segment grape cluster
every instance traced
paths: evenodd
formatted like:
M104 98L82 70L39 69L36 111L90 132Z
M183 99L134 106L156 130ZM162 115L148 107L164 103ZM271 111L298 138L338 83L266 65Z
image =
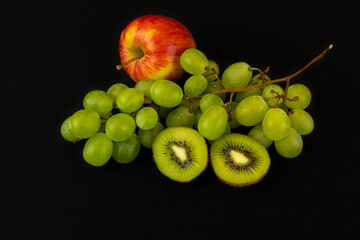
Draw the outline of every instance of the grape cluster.
M111 86L106 92L101 90L94 90L87 93L83 100L83 108L67 118L61 126L61 133L64 139L70 142L75 142L86 139L83 151L83 156L86 162L95 166L101 166L108 162L111 157L119 163L128 163L136 159L142 146L152 149L152 144L157 134L168 127L183 126L196 129L210 144L224 134L232 132L240 126L252 127L248 134L267 148L274 142L275 148L280 155L287 158L297 157L301 153L303 146L302 135L308 135L314 129L314 122L310 114L303 110L311 103L311 91L302 84L286 85L285 90L271 80L266 71L250 67L246 62L237 62L226 68L220 80L219 75L220 71L217 63L209 59L198 49L190 48L183 53L180 58L180 63L183 69L191 75L184 83L183 89L173 81L144 79L136 83L134 87L129 87L122 83L117 83ZM253 76L254 71L260 72Z

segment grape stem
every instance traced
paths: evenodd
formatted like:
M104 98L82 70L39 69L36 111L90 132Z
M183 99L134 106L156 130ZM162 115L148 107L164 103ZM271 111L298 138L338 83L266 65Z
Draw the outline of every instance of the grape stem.
M319 60L324 57L327 52L333 48L333 44L330 44L325 50L313 59L302 68L296 72L288 76L269 81L265 81L261 84L257 84L243 88L231 89L226 89L224 88L218 91L212 92L212 94L217 94L224 93L228 92L233 93L245 91L255 88L257 88L265 86L271 84L283 82L286 82L286 86L284 92L284 94L279 96L280 97L284 98L284 100L282 103L282 107L284 107L287 91L290 84L290 80L294 78L303 72L312 65ZM263 73L267 72L270 68L268 67ZM200 98L203 96L197 96L195 97L191 97L194 98Z
M206 70L210 70L212 73L207 76L212 75L214 75L219 84L221 85L222 89L223 89L225 88L221 80L216 73L215 69L213 68L210 69L207 65L205 69Z

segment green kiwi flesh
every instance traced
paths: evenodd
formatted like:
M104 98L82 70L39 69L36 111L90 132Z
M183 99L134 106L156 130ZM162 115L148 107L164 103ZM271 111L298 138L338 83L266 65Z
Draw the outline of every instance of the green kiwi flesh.
M232 186L238 186L240 187L250 185L256 183L265 176L270 166L270 157L265 147L255 140L245 135L234 133L230 133L222 136L213 143L210 150L211 162L214 171L217 177L222 181Z
M206 167L208 160L208 152L206 142L202 135L194 129L186 127L170 127L159 133L154 140L152 148L154 160L160 172L172 180L180 182L188 182L192 180L202 173Z

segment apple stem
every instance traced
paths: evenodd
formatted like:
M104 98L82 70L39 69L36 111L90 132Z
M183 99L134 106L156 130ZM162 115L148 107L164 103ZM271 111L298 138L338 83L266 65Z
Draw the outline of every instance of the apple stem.
M140 59L142 57L135 57L137 58L133 58L126 62L126 63L118 65L116 65L116 69L119 70L120 70L133 62Z

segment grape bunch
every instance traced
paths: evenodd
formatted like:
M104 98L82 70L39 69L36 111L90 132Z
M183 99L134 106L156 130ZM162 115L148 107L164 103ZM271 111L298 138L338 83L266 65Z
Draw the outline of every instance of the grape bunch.
M193 163L189 162L190 155L195 153L189 144L191 137L186 136L180 141L181 132L187 132L184 127L193 131L202 139L206 139L206 146L215 145L222 148L220 154L228 154L223 161L227 163L227 167L245 172L248 167L256 168L257 164L262 164L263 155L259 156L250 157L247 155L254 144L258 144L265 149L274 143L276 151L285 158L295 158L300 154L303 148L302 135L310 134L314 128L314 121L310 114L305 110L310 104L312 95L308 87L300 83L290 84L290 80L306 68L290 76L272 81L268 74L268 68L264 71L250 66L245 62L237 62L232 64L224 70L220 79L220 69L216 62L208 59L206 55L198 49L190 48L183 52L180 58L180 63L183 69L189 74L182 87L176 83L168 80L157 80L145 79L138 82L132 87L119 83L112 85L106 92L102 90L94 90L87 93L83 99L83 108L67 118L61 125L61 133L64 139L70 142L86 140L83 150L83 157L86 162L94 166L101 166L107 163L111 157L119 163L128 163L136 159L142 147L160 151L170 151L172 156L177 155L176 165L182 169ZM173 135L166 146L158 146L162 140L157 140L157 135L165 135L166 129L183 128L177 132L176 130L167 131ZM253 140L244 139L235 134L241 126L248 127L248 133L246 137ZM221 144L216 140L230 134L234 134L223 139L229 139ZM280 82L286 82L285 90L280 86ZM234 162L230 164L227 158L233 158ZM203 154L208 155L207 150L203 150ZM169 177L175 179L172 172ZM270 160L266 160L267 168ZM217 163L213 163L214 171ZM225 180L228 184L232 180ZM253 158L258 158L254 163Z
M208 65L206 65L206 56L197 49L188 49L181 57L181 64L185 71L194 75L185 82L184 88L185 94L189 92L198 94L189 96L194 97L201 95L199 114L199 119L195 125L200 133L210 141L215 140L225 133L227 133L241 125L248 127L252 127L248 134L267 148L274 142L275 148L280 155L286 158L293 158L298 156L301 152L303 147L303 143L301 135L306 135L312 132L314 128L314 121L310 114L304 110L311 102L311 92L304 84L297 84L287 85L285 91L280 85L271 82L271 78L265 73L259 69L250 67L246 62L238 62L231 65L224 71L221 80L216 76L219 74L219 69L216 63L210 60ZM218 95L201 92L200 88L203 84L188 84L188 82L192 82L194 78L199 79L204 69L208 69L206 76L211 76L218 80L218 83L209 83L214 86L219 85L230 91L219 91L221 95L227 92L231 93L230 99L225 96L221 99ZM261 72L253 76L255 70ZM224 104L223 99L228 99L229 101ZM232 99L235 93L234 102Z

